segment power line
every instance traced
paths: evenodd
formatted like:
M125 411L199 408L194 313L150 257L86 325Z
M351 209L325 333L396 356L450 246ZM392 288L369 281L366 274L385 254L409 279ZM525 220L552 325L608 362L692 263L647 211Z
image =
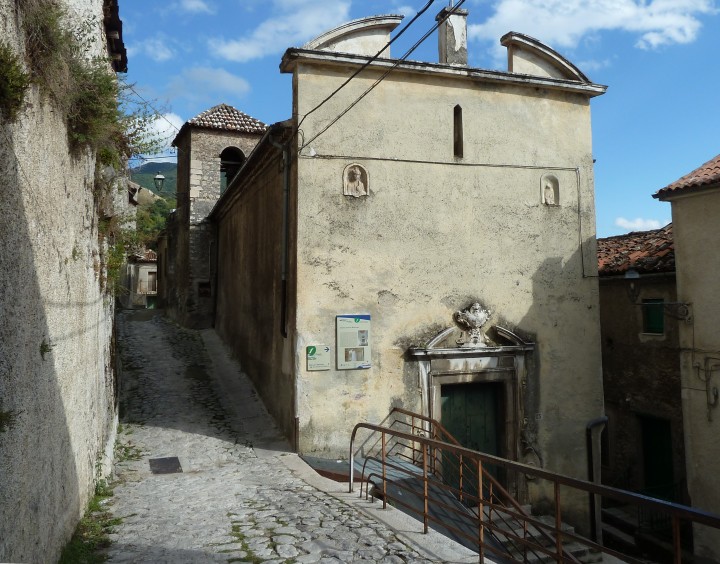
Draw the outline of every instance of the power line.
M412 24L428 10L435 0L429 0L425 6L415 14L415 16L383 47L348 78L337 88L317 105L307 112L297 126L298 130L306 118L325 104L372 63L379 58L382 53L386 51L389 47L406 32Z
M151 103L137 92L131 84L125 82L125 86L130 90L151 109L156 116L162 119L168 123L176 132L179 132L179 129L176 125L169 121L165 115L157 110Z
M300 147L301 150L308 146L313 141L323 134L353 108L376 87L394 70L403 62L433 33L446 21L449 16L454 14L463 5L466 0L460 0L457 5L448 10L443 17L439 19L435 25L427 32L400 58L396 60L390 68L384 73L369 87L344 110L333 119L323 128Z

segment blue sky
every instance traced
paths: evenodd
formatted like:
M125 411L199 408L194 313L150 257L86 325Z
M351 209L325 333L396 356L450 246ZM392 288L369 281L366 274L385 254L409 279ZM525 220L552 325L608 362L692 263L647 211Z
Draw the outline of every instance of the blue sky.
M508 31L522 32L542 40L575 63L594 82L609 86L607 94L592 100L593 138L598 237L660 227L670 220L670 205L653 200L651 194L720 153L720 113L717 102L720 85L717 58L720 51L720 0L467 0L462 7L469 10L469 57L471 67L506 70L499 38ZM280 58L287 47L296 46L345 21L370 15L396 13L413 16L428 0L178 0L161 2L120 0L120 9L129 61L127 79L141 96L151 101L165 114L157 123L158 129L170 129L216 104L225 102L269 124L291 117L291 77L279 73ZM434 16L449 0L438 0L393 47L393 55L400 55L434 23ZM433 35L410 57L417 60L437 61L437 40Z

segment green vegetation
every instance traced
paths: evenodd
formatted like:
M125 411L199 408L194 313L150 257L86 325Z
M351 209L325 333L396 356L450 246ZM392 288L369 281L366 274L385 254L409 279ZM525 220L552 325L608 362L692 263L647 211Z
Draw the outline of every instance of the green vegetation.
M16 117L22 105L26 91L30 83L30 77L24 70L18 57L7 44L0 42L0 116L12 122Z
M118 525L123 521L118 518L112 518L109 512L104 507L103 501L111 497L113 492L106 482L101 480L96 485L95 494L89 503L86 513L80 521L71 539L64 548L58 564L99 564L106 561L106 556L102 553L102 549L107 548L110 543L108 535L114 526Z
M123 444L118 442L115 446L115 461L117 462L134 461L141 460L143 456L143 450L130 442Z
M156 244L159 233L165 228L167 218L176 206L176 200L162 198L149 205L138 207L136 218L137 224L138 239L151 248L156 248Z
M92 44L98 33L97 22L85 21L71 29L66 25L69 20L65 10L57 0L17 0L21 12L31 81L39 85L64 117L68 126L68 137L73 150L92 149L102 164L120 167L129 156L158 153L166 141L152 135L148 126L155 118L155 111L146 103L136 103L128 96L132 86L118 82L107 60L103 58L88 59L87 54L92 51Z
M67 125L68 144L74 156L94 154L96 158L95 203L98 215L102 216L114 185L102 171L108 166L118 169L124 168L129 158L142 154L157 154L165 146L165 140L153 134L150 126L156 119L155 110L146 102L137 103L130 95L133 86L119 82L106 58L88 58L98 38L98 22L93 19L79 22L72 20L59 0L16 0L23 28L28 71L24 71L18 59L8 47L0 43L0 112L14 118L20 110L28 84L35 83ZM141 235L121 229L117 218L104 219L99 226L101 254L94 267L103 288L107 293L116 294L121 288L121 271L126 253L142 247L144 237L156 237L159 224L168 211L160 206L146 214ZM73 252L73 261L79 255ZM43 355L50 350L40 350Z

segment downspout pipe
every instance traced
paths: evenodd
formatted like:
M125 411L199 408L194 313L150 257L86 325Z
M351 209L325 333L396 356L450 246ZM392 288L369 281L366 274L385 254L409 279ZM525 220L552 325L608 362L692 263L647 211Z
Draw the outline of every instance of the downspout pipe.
M280 326L282 337L288 338L288 299L287 294L289 262L289 207L290 203L289 199L290 191L290 141L283 143L278 143L270 136L267 138L272 146L282 151L283 159L283 197L282 220L281 263L281 307Z
M601 445L600 436L608 421L608 416L602 416L589 421L586 426L586 433L588 464L588 481L598 484L601 484ZM602 545L601 497L598 495L590 493L591 535L592 540Z

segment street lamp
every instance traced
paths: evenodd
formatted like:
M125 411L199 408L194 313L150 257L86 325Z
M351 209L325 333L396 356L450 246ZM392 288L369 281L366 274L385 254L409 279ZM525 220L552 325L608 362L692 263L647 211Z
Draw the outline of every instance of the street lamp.
M165 177L158 171L157 175L153 178L154 185L157 191L160 192L162 191L165 179Z

